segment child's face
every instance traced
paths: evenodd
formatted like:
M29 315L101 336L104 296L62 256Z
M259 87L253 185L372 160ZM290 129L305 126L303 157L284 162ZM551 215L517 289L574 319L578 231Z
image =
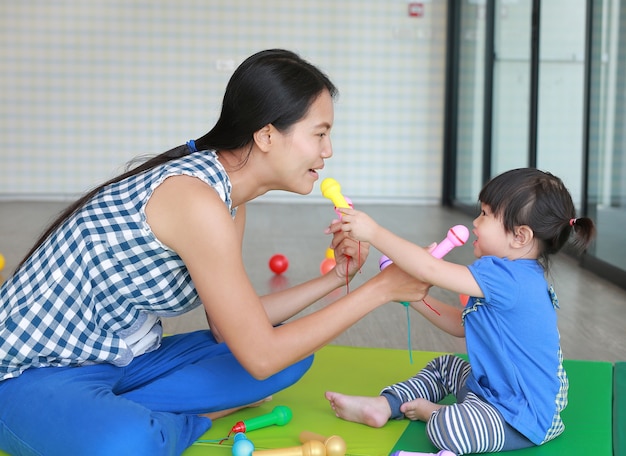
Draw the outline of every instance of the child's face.
M496 217L488 205L481 203L481 213L473 220L473 233L476 237L473 243L474 253L477 258L488 255L495 256L502 258L507 256L509 252L509 247L513 234L506 231L500 218Z

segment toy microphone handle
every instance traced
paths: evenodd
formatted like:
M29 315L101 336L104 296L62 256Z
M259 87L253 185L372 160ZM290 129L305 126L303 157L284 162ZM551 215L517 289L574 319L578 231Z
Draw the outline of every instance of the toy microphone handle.
M331 178L325 178L320 185L320 188L323 196L331 200L336 208L349 208L350 205L345 198L341 193L341 186L335 179Z
M347 449L346 442L339 435L332 435L328 437L308 431L302 431L299 436L300 442L303 443L314 440L322 442L325 446L326 450L326 456L345 456Z
M456 225L448 230L447 236L435 247L431 253L433 257L441 259L455 247L463 245L469 237L469 230L464 225Z
M302 446L276 449L253 451L251 456L326 456L326 449L324 444L316 440L312 440L304 443Z
M292 419L292 411L287 406L276 406L270 413L246 420L243 421L245 428L245 432L254 430L273 425L283 425L287 423Z

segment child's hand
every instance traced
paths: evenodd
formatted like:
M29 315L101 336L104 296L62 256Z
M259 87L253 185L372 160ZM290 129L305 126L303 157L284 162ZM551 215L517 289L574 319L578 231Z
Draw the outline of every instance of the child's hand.
M342 215L341 221L342 223L341 227L342 231L348 234L351 238L359 241L372 242L376 231L379 226L373 219L363 212L348 208L338 208Z
M328 234L333 234L333 238L330 247L334 250L336 265L334 270L340 279L345 280L346 275L351 278L360 270L368 257L370 246L368 242L357 242L342 231L340 220L334 220L325 232Z

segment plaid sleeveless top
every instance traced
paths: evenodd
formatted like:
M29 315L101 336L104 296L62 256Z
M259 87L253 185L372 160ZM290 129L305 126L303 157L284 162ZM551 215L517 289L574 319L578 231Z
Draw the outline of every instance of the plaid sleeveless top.
M66 220L0 288L0 380L19 376L26 369L34 367L111 363L120 366L127 365L135 356L156 349L160 344L162 333L159 317L182 314L200 305L199 298L185 265L177 254L157 240L146 221L145 207L154 190L169 176L188 175L198 178L216 190L234 217L236 210L231 207L231 182L212 151L196 152L106 187Z

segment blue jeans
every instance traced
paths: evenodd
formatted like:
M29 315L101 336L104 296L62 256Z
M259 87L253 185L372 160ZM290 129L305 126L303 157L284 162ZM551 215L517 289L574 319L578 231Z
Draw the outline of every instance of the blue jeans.
M78 367L50 367L29 369L19 377L0 382L0 449L14 456L21 455L179 455L212 426L211 420L198 414L238 407L258 401L291 385L301 378L314 361L311 356L262 381L252 378L234 357L225 344L216 342L209 330L166 337L158 350L138 357L125 367L102 364Z

